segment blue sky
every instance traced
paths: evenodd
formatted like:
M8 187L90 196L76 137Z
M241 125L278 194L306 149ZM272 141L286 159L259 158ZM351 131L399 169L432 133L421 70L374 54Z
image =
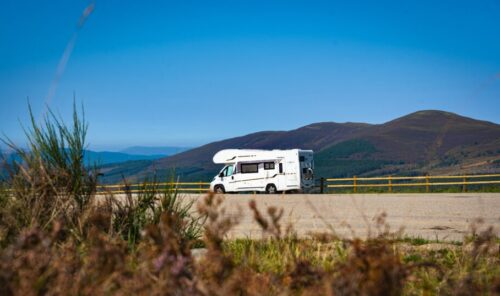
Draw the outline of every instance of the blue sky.
M496 1L312 1L112 1L96 1L94 10L82 28L53 98L47 99L59 62L88 1L41 1L3 0L0 17L0 132L21 143L23 138L20 123L27 124L27 97L38 117L46 103L65 118L70 114L74 93L79 104L83 102L90 127L88 138L91 148L114 150L134 145L170 145L191 146L262 130L286 130L321 121L381 123L418 110L439 109L500 123L500 3Z

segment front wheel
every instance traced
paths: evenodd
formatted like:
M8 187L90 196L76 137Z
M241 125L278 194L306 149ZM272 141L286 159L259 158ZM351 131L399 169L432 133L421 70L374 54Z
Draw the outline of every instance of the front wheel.
M271 184L267 185L266 189L266 193L269 194L275 194L277 193L277 189L275 185L274 184Z
M224 194L225 192L225 190L223 186L221 185L216 185L214 188L214 192L218 194Z

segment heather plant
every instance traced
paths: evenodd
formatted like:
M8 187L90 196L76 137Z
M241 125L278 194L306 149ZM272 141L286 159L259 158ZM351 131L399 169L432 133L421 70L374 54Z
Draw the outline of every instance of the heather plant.
M33 227L23 230L16 240L0 251L0 295L61 294L156 294L179 295L394 295L437 294L497 295L499 287L499 264L498 243L490 228L470 237L470 249L452 243L436 251L423 251L418 249L426 244L407 245L415 249L404 249L402 243L383 233L367 239L342 240L328 235L307 239L290 236L265 236L260 240L227 240L228 231L238 222L238 214L232 214L225 211L222 197L209 194L199 205L199 210L207 216L203 241L208 249L201 259L194 259L189 244L183 243L182 234L177 227L179 217L175 213L166 211L161 214L159 222L145 227L137 248L131 249L122 237L111 235L108 229L112 212L108 206L101 204L83 220L87 229L84 243L78 243L74 237L66 235L69 226L55 220L50 230ZM272 222L272 215L259 213L260 225ZM421 257L417 260L407 258L417 252Z

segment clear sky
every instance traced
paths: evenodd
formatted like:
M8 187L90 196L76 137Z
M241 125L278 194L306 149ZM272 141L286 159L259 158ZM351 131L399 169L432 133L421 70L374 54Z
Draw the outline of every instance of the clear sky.
M418 110L438 109L500 123L500 4L499 0L469 1L271 1L244 0L215 1L151 1L97 0L93 11L80 31L53 98L47 101L63 53L73 35L82 12L90 2L84 1L2 0L0 12L0 132L18 141L23 140L20 122L27 124L27 100L28 96L36 115L42 114L44 103L66 118L70 113L74 92L78 103L83 103L90 126L88 139L92 149L118 149L133 145L174 145L191 146L262 130L287 130L320 121L381 123Z

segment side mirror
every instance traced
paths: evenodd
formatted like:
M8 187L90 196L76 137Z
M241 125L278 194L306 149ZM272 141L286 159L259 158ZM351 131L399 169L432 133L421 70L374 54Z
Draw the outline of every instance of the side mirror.
M224 173L222 171L219 175L220 178L223 178L224 177Z

